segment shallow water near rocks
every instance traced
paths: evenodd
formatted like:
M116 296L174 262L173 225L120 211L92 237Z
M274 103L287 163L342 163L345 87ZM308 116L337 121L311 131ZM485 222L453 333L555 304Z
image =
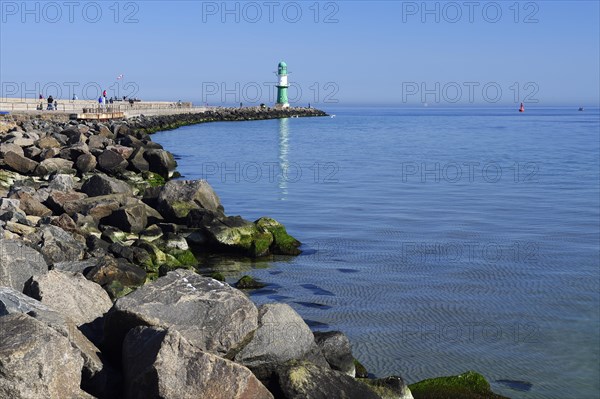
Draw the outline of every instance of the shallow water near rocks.
M314 330L340 329L350 337L355 354L374 375L400 374L410 383L435 376L457 374L470 369L483 373L496 392L513 398L596 398L600 390L599 365L599 209L599 109L530 108L522 115L511 109L432 109L341 108L325 109L336 118L300 118L267 121L208 123L155 134L152 138L178 157L179 171L189 179L206 178L218 193L227 213L252 220L268 215L284 223L291 234L303 242L303 256L277 257L252 261L217 258L203 259L205 268L223 272L230 283L247 273L268 285L250 294L255 303L284 302L296 309Z

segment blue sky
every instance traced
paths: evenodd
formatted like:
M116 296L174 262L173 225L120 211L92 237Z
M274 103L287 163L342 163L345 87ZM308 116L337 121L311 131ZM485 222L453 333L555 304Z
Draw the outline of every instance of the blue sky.
M422 106L509 105L523 101L533 106L576 105L597 106L600 98L600 10L598 1L455 1L320 1L129 1L24 2L0 0L0 96L32 97L36 91L68 97L73 90L81 98L93 98L101 86L112 95L132 95L145 99L190 100L212 104L273 102L276 63L285 59L291 72L290 100L297 104Z

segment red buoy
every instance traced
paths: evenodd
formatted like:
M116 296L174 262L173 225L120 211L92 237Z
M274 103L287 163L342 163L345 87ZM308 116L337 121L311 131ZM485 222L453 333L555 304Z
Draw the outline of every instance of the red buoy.
M522 102L520 105L519 112L523 112L525 111L524 106L524 105Z

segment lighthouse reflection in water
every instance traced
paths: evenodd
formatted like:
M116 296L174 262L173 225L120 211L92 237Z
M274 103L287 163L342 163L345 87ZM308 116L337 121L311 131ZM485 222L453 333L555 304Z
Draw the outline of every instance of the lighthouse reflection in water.
M278 185L280 192L280 200L284 201L287 199L288 191L288 186L287 186L289 162L288 156L289 152L289 118L279 119L279 169L280 171L278 181Z

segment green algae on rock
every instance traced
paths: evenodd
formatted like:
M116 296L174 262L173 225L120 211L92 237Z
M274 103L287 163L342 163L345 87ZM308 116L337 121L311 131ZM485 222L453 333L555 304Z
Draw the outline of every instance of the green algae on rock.
M211 273L210 276L208 276L218 281L225 282L226 280L224 274L220 272L215 272Z
M198 262L191 250L187 249L183 250L184 249L172 249L167 251L168 254L173 256L182 266L194 266L198 264Z
M256 280L252 277L247 275L245 275L239 279L235 286L239 289L257 289L264 288L265 286L266 285Z
M164 186L166 182L164 178L160 175L156 173L147 171L149 172L143 172L143 176L145 180L149 185L151 187L159 187Z
M368 372L365 366L356 359L354 359L355 371L356 378L368 378Z
M229 217L222 220L215 220L205 228L211 240L213 245L222 250L241 253L248 256L255 257L266 256L273 239L271 235L257 229L254 224L245 220L240 217Z
M216 218L203 227L211 241L212 245L222 250L229 252L236 252L248 256L256 258L272 254L281 255L297 255L302 252L298 249L300 242L288 234L284 226L275 220L270 218L262 218L252 223L240 217L226 217L224 218Z
M468 371L460 375L434 378L428 379L409 385L409 387L415 399L442 399L453 398L476 399L507 399L506 397L493 393L487 380L480 374L473 371Z
M187 249L167 248L156 244L160 244L160 240L150 242L142 240L137 240L134 247L142 249L149 254L149 259L140 264L149 275L149 279L153 280L160 276L166 275L169 271L181 268L189 268L198 264L198 262L191 250Z
M115 300L122 297L127 295L136 289L128 286L124 286L122 283L117 280L113 280L111 283L104 287L104 288L112 299Z
M254 222L256 226L263 231L267 231L272 234L273 242L270 247L271 253L281 255L299 255L301 252L298 247L302 244L300 242L288 234L285 228L282 224L271 218L263 217Z

